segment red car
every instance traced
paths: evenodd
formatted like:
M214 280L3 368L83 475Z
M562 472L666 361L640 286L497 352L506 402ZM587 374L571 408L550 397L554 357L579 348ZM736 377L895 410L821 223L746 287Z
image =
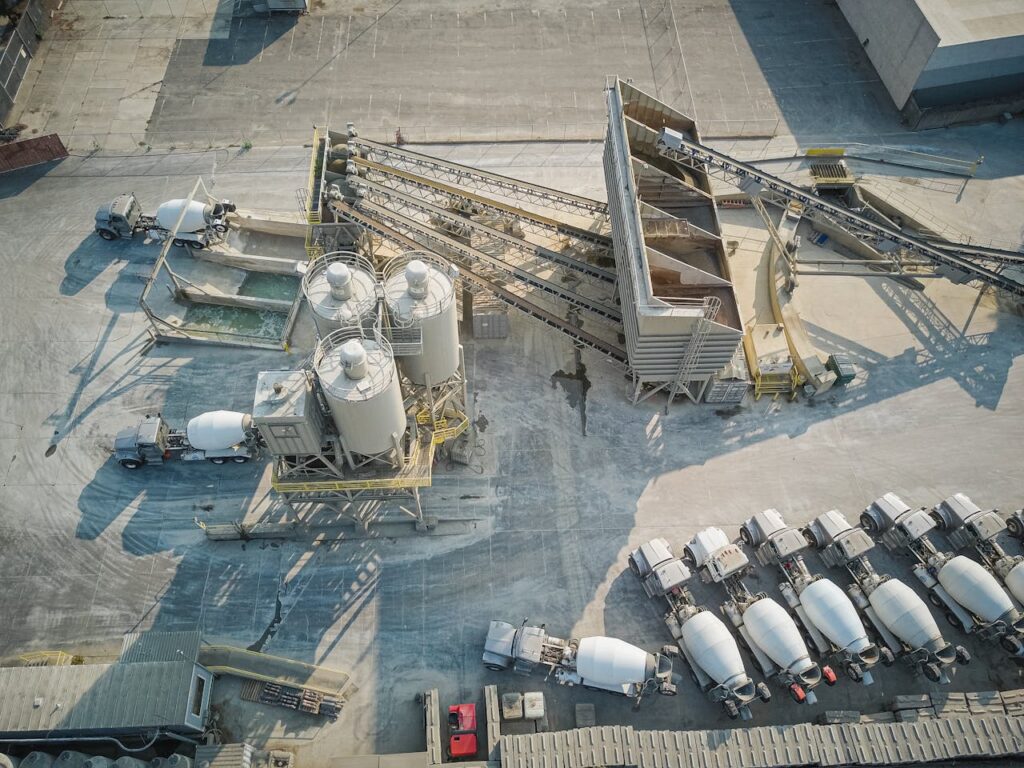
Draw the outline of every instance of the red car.
M478 748L476 730L477 725L476 704L469 704L450 705L448 712L448 719L449 741L448 754L451 759L467 759L476 757Z

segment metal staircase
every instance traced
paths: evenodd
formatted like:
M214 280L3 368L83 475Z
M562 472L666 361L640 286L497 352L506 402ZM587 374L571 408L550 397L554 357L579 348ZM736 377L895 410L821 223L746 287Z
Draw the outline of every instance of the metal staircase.
M692 378L715 319L722 303L718 297L710 296L704 298L703 314L696 326L682 358L674 380L670 384L665 409L666 415L676 395L683 391L694 403L699 399L699 393L695 395L689 388L689 383Z

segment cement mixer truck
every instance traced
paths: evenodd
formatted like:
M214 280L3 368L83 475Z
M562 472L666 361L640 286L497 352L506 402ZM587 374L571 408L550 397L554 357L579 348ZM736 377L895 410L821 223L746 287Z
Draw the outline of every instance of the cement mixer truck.
M702 606L697 605L686 584L692 576L690 569L674 555L665 539L657 538L635 549L629 556L629 568L640 581L649 598L665 600L669 609L664 618L665 623L689 667L692 679L711 701L721 704L730 719L751 719L750 704L756 697L767 703L772 694L764 682L755 684L747 674L736 640L719 617Z
M123 468L134 470L150 464L158 465L175 458L185 461L207 460L215 464L223 464L227 462L244 463L258 454L260 439L249 414L221 410L203 413L193 418L187 423L185 431L172 430L160 414L146 416L136 427L123 430L116 435L114 445L115 458Z
M236 211L236 206L227 199L215 203L181 199L170 200L159 206L155 215L148 215L144 213L134 193L125 193L99 208L95 216L95 231L103 240L131 239L138 231L145 231L149 237L162 241L173 235L173 244L177 246L205 247L221 240L228 229L227 215ZM182 222L178 227L179 216Z
M673 679L671 658L664 654L653 654L618 639L609 637L592 637L565 640L548 635L544 625L530 626L525 619L519 627L503 621L490 621L482 660L485 667L493 671L513 670L523 675L543 670L559 684L615 693L639 701L652 690L664 695L674 696L678 692Z
M931 516L956 549L971 547L976 551L985 567L1001 581L1012 596L1019 602L1024 603L1024 556L1010 556L997 540L999 534L1007 528L1006 523L996 510L982 510L964 493L956 493L941 502L932 509Z
M777 509L768 509L753 516L741 526L741 539L748 545L756 548L757 557L762 564L776 566L786 580L779 588L789 606L799 620L811 645L821 658L838 662L851 680L867 685L873 683L872 669L880 662L891 665L895 656L887 649L882 649L870 639L853 603L837 584L822 576L810 574L802 554L809 544L801 532L788 526Z
M902 658L932 682L948 685L956 664L966 665L972 658L963 646L953 646L945 640L925 601L905 583L875 570L866 554L874 547L874 541L861 527L854 528L838 510L831 510L810 521L802 531L808 542L820 550L823 561L830 567L845 568L855 582L846 589L852 602L871 626L886 650Z
M892 551L906 550L918 561L912 571L929 593L929 602L944 611L945 617L951 625L989 641L996 641L1010 655L1019 658L1024 657L1024 618L994 576L980 564L964 556L941 551L935 545L928 534L937 527L935 520L925 509L912 510L896 494L888 493L872 503L861 515L861 524L868 531L879 535L883 544Z
M785 609L765 593L752 594L742 580L750 568L749 560L741 548L731 542L720 528L710 527L697 534L685 547L683 560L699 570L704 581L723 585L729 597L721 608L739 633L742 645L756 661L766 678L774 679L785 688L796 703L815 704L817 699L813 689L823 682L831 686L838 680L835 673L829 666L821 667L811 659L805 642L795 621Z

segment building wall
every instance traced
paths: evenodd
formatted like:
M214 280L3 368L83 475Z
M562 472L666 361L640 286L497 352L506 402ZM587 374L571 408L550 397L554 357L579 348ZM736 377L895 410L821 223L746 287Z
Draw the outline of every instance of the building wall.
M838 5L857 37L864 44L864 49L883 83L899 109L905 105L939 43L938 36L927 21L914 0L838 0Z
M928 107L962 103L1018 95L1024 92L1024 35L1008 37L939 47L933 54L915 86L913 96L920 107Z

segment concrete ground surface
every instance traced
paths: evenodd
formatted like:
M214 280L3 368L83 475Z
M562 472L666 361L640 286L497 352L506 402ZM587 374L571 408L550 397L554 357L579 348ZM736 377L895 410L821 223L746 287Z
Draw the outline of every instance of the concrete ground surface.
M724 726L726 717L684 681L677 699L652 698L636 713L623 699L483 671L479 658L488 620L532 618L560 637L606 633L654 650L669 641L658 607L647 600L625 565L629 549L654 536L666 536L677 548L705 525L722 525L731 536L749 515L773 505L799 524L833 507L852 517L879 494L895 490L911 505L929 505L962 490L984 506L1015 509L1024 503L1018 443L1024 412L1024 320L971 288L932 280L922 294L888 281L822 277L805 279L794 299L820 348L848 352L860 369L857 382L815 401L760 401L729 409L678 404L665 416L661 400L630 406L623 371L588 351L577 367L570 344L544 327L515 314L507 341L463 341L485 451L472 469L440 466L424 499L427 513L475 520L470 535L337 540L338 528L327 528L320 540L208 543L195 521L226 522L273 506L264 465L172 464L128 474L111 460L112 435L146 413L161 411L174 425L210 408L248 409L258 370L298 365L306 354L173 345L150 347L137 299L157 251L139 241L107 244L91 233L96 205L129 188L148 206L186 193L200 173L214 194L260 208L291 209L308 170L308 149L75 155L62 163L0 177L0 245L3 366L0 370L0 611L0 656L36 649L73 648L94 657L116 650L125 631L199 629L209 638L349 671L360 689L338 722L328 725L282 710L237 704L237 683L217 682L216 695L228 735L290 747L321 758L422 749L417 691L437 686L445 703L480 699L482 684L546 691L551 728L572 727L574 702L593 701L599 723L628 723L649 729ZM1022 130L1013 124L965 129L946 138L965 147L986 146L987 164L957 197L942 189L914 190L953 211L964 224L1012 240L1024 184L1024 161L1015 152ZM516 144L423 149L584 194L601 195L599 144ZM881 671L873 687L823 690L817 709L798 708L779 690L775 704L756 708L757 723L803 722L827 708L878 711L893 695L933 690L900 666ZM995 649L946 631L976 656L954 679L954 691L1020 687L1019 674ZM874 562L912 584L908 562L878 551ZM758 568L750 586L777 594L772 572ZM715 608L723 597L716 588L696 584L695 594Z
M616 73L694 117L706 135L796 135L803 138L904 134L897 112L836 4L823 0L766 3L759 0L576 0L561 4L466 0L365 0L359 3L315 0L305 16L255 14L247 0L64 0L53 18L8 123L23 122L31 132L58 132L72 148L130 149L139 146L203 148L230 144L285 145L307 141L313 124L356 120L367 137L391 140L399 127L408 141L600 138L604 133L603 79Z

